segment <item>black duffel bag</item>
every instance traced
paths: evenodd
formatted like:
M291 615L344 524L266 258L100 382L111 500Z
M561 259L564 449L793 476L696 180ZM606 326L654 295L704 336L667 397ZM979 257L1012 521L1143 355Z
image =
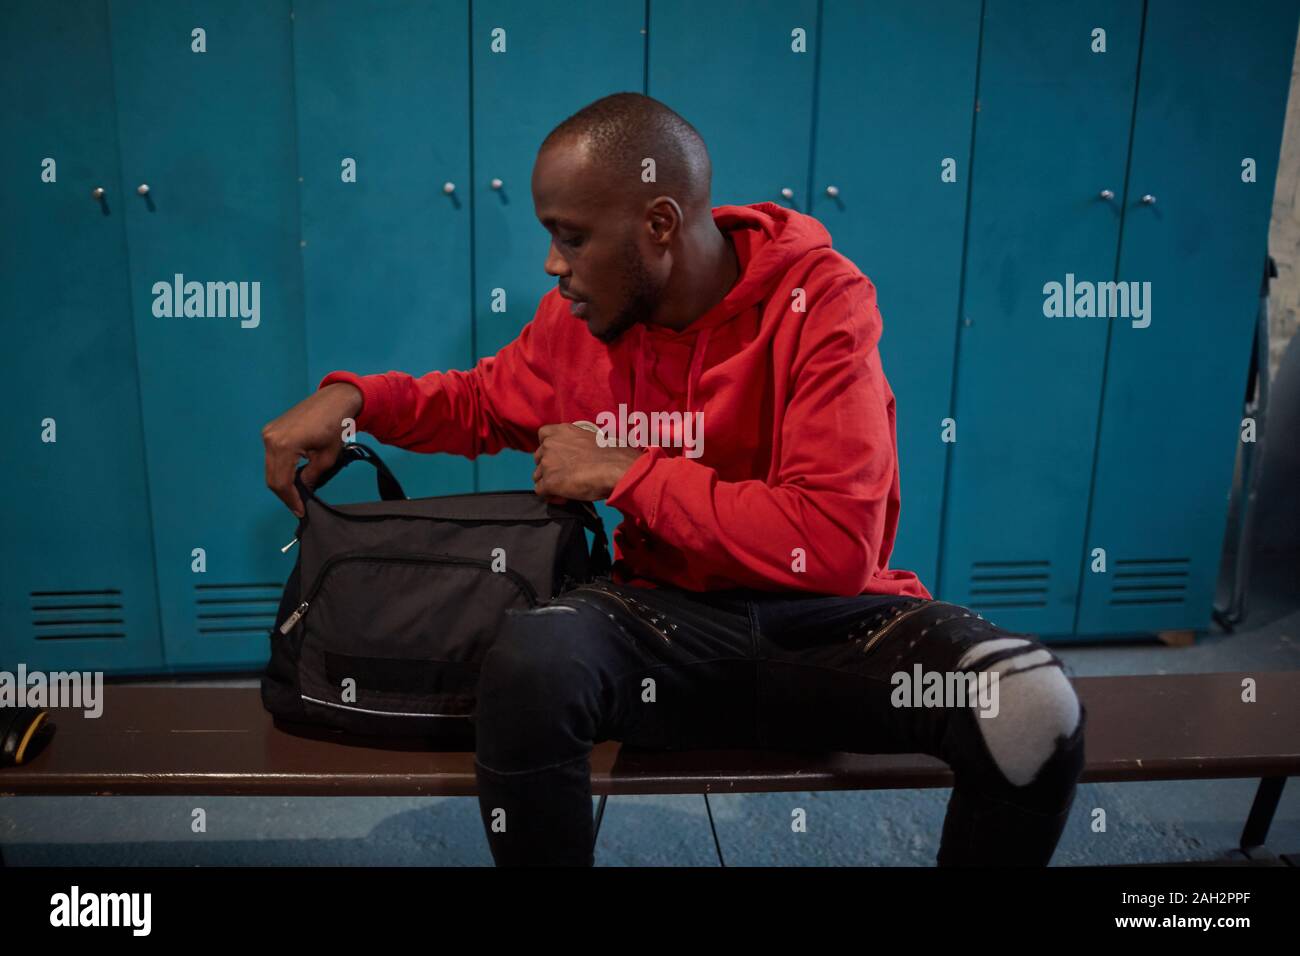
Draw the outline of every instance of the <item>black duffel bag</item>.
M480 664L497 635L507 611L526 610L546 602L571 585L609 572L610 563L603 525L591 502L550 504L530 491L515 491L407 499L393 474L369 447L350 442L312 490L302 482L300 465L294 478L305 512L298 525L299 557L288 580L270 637L272 654L261 685L263 705L282 722L367 735L429 736L448 746L472 746L475 694ZM347 463L365 460L376 469L380 501L330 506L315 493ZM594 533L590 552L584 530Z

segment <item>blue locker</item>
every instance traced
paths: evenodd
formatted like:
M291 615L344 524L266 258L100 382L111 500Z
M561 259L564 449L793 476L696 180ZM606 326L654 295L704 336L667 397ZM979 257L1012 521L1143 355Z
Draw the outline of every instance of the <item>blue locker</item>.
M1142 5L1131 0L1114 0L1077 7L1015 0L988 0L983 27L969 217L955 380L956 439L951 450L937 596L970 606L1005 628L1051 636L1072 632L1079 584L1107 328L1105 319L1046 316L1047 284L1111 279L1115 271L1125 170L1134 93ZM1094 52L1097 29L1105 30L1105 52Z
M362 374L399 370L418 376L430 370L465 369L473 363L470 297L470 189L468 7L462 0L395 0L359 5L338 0L299 0L294 7L294 49L306 323L307 389L313 389L327 372L342 368ZM388 446L381 451L411 497L473 491L474 464L460 456L419 454ZM347 469L328 487L328 501L365 500L375 497L374 477L369 469ZM355 161L355 182L344 182L343 161Z
M679 113L698 130L708 146L713 172L713 205L748 204L767 200L808 212L808 170L816 60L817 4L814 0L721 0L709 3L704 17L700 3L689 0L656 0L649 4L650 33L647 93Z
M1093 572L1090 560L1081 568L1080 636L1208 627L1214 598L1256 315L1297 27L1297 4L1291 0L1261 0L1228 6L1210 0L1150 0L1147 10L1118 281L1150 283L1150 313L1142 319L1112 321L1087 547L1106 551L1105 572ZM1255 160L1254 182L1243 182L1243 161Z
M304 397L305 379L290 10L287 2L212 0L183 5L157 1L112 3L110 25L119 123L131 286L166 661L170 670L263 665L278 598L295 556L279 549L293 537L296 520L265 486L261 426ZM160 316L178 274L198 316ZM196 572L196 549L206 557L205 571ZM203 283L191 299L183 283ZM202 30L207 52L193 51Z
M29 0L7 6L0 38L0 142L0 166L6 186L0 195L0 307L8 330L2 358L7 400L0 426L4 454L5 534L0 554L0 669L11 670L20 662L35 670L100 670L110 673L146 672L162 663L157 603L123 221L126 199L121 191L105 2L98 0L53 4ZM41 181L45 158L55 161L53 182ZM42 422L53 419L55 441L44 442ZM102 201L91 198L96 187L104 190Z
M535 313L540 298L558 283L543 270L550 237L535 217L530 184L536 153L546 135L562 120L594 100L617 91L640 91L643 87L645 4L634 0L567 2L524 2L520 0L485 0L472 4L470 35L473 84L474 307L476 356L492 355L514 338ZM532 456L509 450L477 459L479 490L532 489ZM492 312L493 289L505 290L507 311ZM620 518L602 503L599 507L608 527ZM492 53L494 31L505 40L505 52Z
M813 171L812 212L833 235L835 248L854 261L875 284L884 326L880 347L885 372L897 399L896 423L901 485L901 515L891 566L915 571L929 588L935 586L947 445L940 440L941 421L949 415L966 206L979 36L980 0L958 0L921 4L903 0L867 5L850 0L827 0L824 7ZM953 161L954 182L942 176L947 159Z

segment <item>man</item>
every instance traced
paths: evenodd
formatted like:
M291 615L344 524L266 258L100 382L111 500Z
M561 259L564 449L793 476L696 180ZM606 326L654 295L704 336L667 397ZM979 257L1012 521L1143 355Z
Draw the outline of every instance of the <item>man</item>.
M691 124L651 97L622 92L594 102L553 130L540 149L531 181L536 214L552 238L544 268L559 281L515 340L470 371L369 375L332 372L313 395L265 427L267 483L297 515L303 513L291 477L301 456L309 486L338 455L343 418L386 443L419 451L487 455L507 447L533 452L538 495L608 503L622 513L612 577L570 590L538 610L512 615L482 665L477 710L476 773L488 842L497 864L593 864L589 750L603 739L668 749L735 748L931 753L949 763L956 779L937 853L939 864L1048 863L1065 824L1082 766L1085 713L1054 655L1028 637L1011 635L960 606L935 601L913 573L888 567L900 508L894 399L876 347L883 328L872 283L832 246L817 220L770 203L710 208L711 165L703 142ZM899 691L910 679L933 672L996 690L959 700ZM637 413L667 413L623 447L611 441Z

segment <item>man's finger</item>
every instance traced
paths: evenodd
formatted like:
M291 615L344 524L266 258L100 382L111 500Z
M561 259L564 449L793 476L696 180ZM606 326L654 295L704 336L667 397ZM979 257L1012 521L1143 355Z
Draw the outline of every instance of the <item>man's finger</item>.
M338 447L321 450L313 453L307 453L306 456L309 460L302 474L302 480L307 487L314 489L320 475L334 465L342 449L341 443Z
M267 485L286 505L298 518L304 515L304 507L293 481L293 477L299 457L303 457L303 453L289 450L268 448L265 458L265 477Z

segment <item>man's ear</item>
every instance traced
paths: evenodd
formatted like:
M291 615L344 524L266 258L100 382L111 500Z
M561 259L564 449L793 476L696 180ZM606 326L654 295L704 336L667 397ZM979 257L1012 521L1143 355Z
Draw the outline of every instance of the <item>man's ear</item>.
M682 227L684 219L680 205L671 196L659 196L652 201L648 213L651 238L656 244L666 245Z

